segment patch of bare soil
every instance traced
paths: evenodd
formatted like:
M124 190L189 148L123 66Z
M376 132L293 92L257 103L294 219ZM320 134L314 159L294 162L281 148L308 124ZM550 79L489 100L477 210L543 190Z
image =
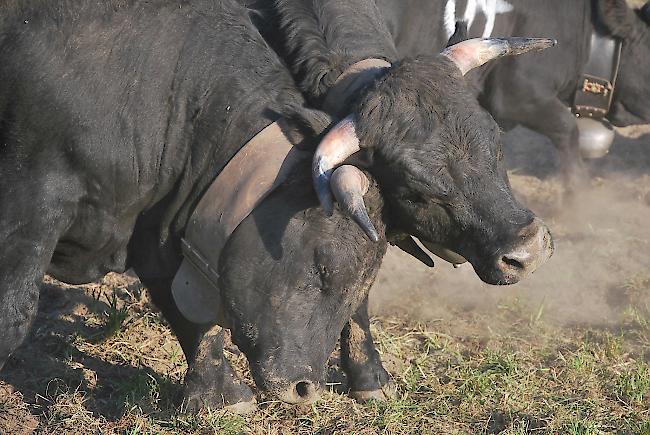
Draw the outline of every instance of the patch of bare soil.
M32 433L38 425L38 419L30 413L27 405L22 401L22 395L16 392L12 386L0 381L0 433L5 434L14 434L19 435Z
M39 425L39 433L96 433L108 421L116 421L145 394L150 394L149 385L156 384L158 388L173 389L184 373L184 361L180 347L160 316L154 311L137 279L127 275L108 274L100 283L83 286L71 286L46 278L41 290L38 315L27 342L9 359L0 377L0 394L3 385L10 389L0 396L0 434L29 433Z
M551 260L533 275L521 283L508 287L494 287L479 282L470 264L455 269L439 259L434 269L428 269L397 249L391 249L372 293L372 311L376 314L403 313L411 318L426 319L446 318L451 314L479 313L488 314L505 305L520 305L559 325L584 324L588 325L615 326L637 309L650 305L650 294L639 290L640 283L650 279L650 135L634 141L619 136L609 155L600 160L590 161L586 164L592 176L590 185L569 201L562 198L563 187L558 180L552 145L545 138L523 129L518 129L507 135L506 152L512 185L521 201L543 218L550 227L555 239L556 251Z

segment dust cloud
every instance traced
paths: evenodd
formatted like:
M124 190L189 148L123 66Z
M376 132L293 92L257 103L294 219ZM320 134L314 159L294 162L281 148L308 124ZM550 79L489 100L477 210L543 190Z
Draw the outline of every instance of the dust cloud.
M635 308L647 314L650 306L650 134L633 139L635 131L628 131L628 138L619 135L608 157L586 163L591 176L590 186L578 194L572 204L563 204L562 195L563 189L556 175L555 151L547 138L519 127L505 137L505 151L513 187L519 199L546 221L554 235L556 250L550 261L521 283L507 287L495 287L482 283L468 264L456 269L438 258L435 268L430 269L395 248L391 248L371 294L371 313L379 315L405 315L415 320L427 321L476 314L489 316L499 310L513 310L551 322L563 325L611 326L617 324Z

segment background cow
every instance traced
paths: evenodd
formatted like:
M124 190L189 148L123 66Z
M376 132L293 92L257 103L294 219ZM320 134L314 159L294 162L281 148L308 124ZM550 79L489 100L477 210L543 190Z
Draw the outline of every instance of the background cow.
M486 35L497 36L520 35L551 35L558 38L558 49L545 52L536 57L527 57L496 63L473 74L472 78L476 84L480 103L491 113L501 126L507 128L520 124L546 135L560 152L559 162L569 190L584 181L584 166L580 157L576 119L569 109L582 71L588 57L591 37L596 21L601 23L608 34L623 41L620 69L611 112L608 116L609 121L616 126L650 123L650 82L645 78L650 65L650 27L642 14L631 9L624 0L499 0L495 2L440 0L376 0L394 38L400 56L410 57L423 53L435 52L445 45L453 30L457 19L469 24L469 36ZM487 3L491 8L476 6Z

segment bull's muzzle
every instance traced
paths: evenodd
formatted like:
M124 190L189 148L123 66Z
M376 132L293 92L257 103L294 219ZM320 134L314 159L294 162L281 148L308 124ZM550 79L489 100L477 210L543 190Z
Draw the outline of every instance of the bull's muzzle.
M550 232L548 228L541 219L535 217L534 221L519 232L518 237L518 241L514 244L504 253L497 255L495 267L501 276L498 281L498 284L513 284L518 282L536 270L550 258L554 251L554 243Z
M291 383L288 387L277 393L278 399L286 403L293 404L310 404L317 400L321 394L321 390L318 384L308 380L302 380L300 381Z

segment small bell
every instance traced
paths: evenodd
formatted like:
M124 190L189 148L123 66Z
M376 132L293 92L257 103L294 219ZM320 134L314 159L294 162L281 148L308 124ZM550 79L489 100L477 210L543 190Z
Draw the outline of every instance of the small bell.
M577 122L579 133L579 146L582 157L588 159L594 159L603 157L607 154L614 140L615 134L614 130L606 119L598 120L585 117L578 117Z

